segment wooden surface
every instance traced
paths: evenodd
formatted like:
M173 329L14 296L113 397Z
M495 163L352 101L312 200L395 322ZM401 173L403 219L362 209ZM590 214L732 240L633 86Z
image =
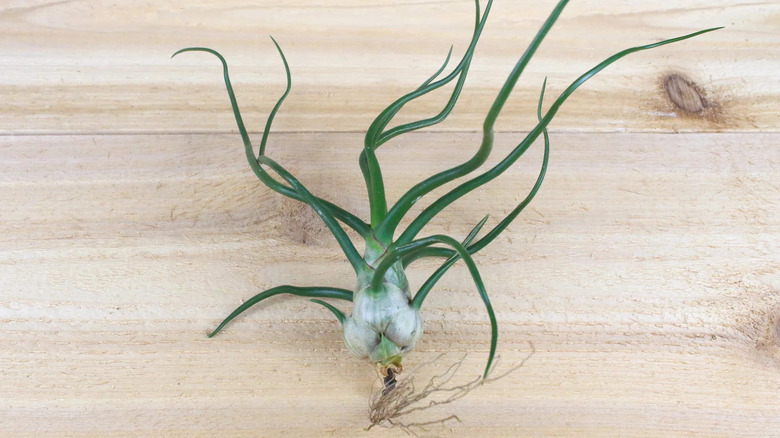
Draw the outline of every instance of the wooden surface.
M385 105L423 80L440 65L451 43L459 55L468 41L474 12L469 1L178 1L6 0L0 7L0 382L0 435L5 437L398 436L401 431L375 428L367 432L367 400L377 375L368 364L349 356L333 316L303 299L276 298L250 312L212 340L204 335L240 302L261 290L279 284L354 286L352 269L312 212L272 193L255 179L244 160L216 60L202 53L168 59L180 47L202 45L221 50L231 64L234 84L250 130L259 131L283 86L283 70L267 34L273 34L288 54L295 87L277 120L268 153L293 171L310 190L366 218L368 210L357 161L365 128ZM622 48L723 24L727 29L622 60L577 91L551 127L553 151L548 177L538 197L503 236L476 256L499 320L499 373L531 355L521 368L450 405L428 411L415 422L457 415L461 419L428 428L434 436L780 436L780 79L780 5L774 1L655 1L572 2L533 61L500 119L493 164L533 126L536 97L544 77L549 76L548 96L554 96L586 69ZM391 200L426 175L463 161L477 148L482 118L505 76L555 2L496 2L460 103L449 120L431 130L399 138L379 151ZM425 335L405 363L411 368L447 354L417 373L421 382L468 354L457 378L469 380L483 368L490 336L487 317L462 265L445 276L424 306ZM429 229L462 237L486 212L495 224L529 190L542 155L538 144L504 176L446 210ZM673 72L692 80L709 105L701 114L686 114L671 103L662 83ZM435 113L445 98L441 93L412 106L398 118L404 122ZM421 261L409 275L418 286L437 264Z

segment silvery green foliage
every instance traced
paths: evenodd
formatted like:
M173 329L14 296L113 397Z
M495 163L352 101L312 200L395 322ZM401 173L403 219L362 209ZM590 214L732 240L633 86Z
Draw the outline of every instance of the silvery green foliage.
M272 39L281 56L287 77L287 88L269 115L257 154L244 124L230 80L226 61L217 51L202 47L185 48L175 53L198 51L210 53L218 57L223 67L223 75L235 119L244 144L249 165L260 180L272 190L311 206L332 233L354 270L358 281L355 291L325 286L278 286L259 293L234 310L209 336L214 336L231 320L254 305L272 296L286 294L308 297L330 310L343 325L344 339L350 351L383 367L400 366L402 357L411 350L421 337L423 325L420 310L425 299L436 283L454 263L461 260L465 263L487 311L491 327L491 342L484 376L489 372L497 347L497 321L481 277L472 256L493 241L519 214L538 192L546 172L550 149L547 128L561 106L576 89L604 68L626 55L683 40L718 29L712 28L667 40L624 50L604 60L572 82L555 100L546 111L542 111L545 84L537 106L538 122L520 142L498 164L469 179L462 179L484 164L492 150L495 122L520 76L568 2L561 0L544 23L501 87L482 125L482 140L475 154L460 165L435 174L414 185L391 206L387 202L380 165L375 152L382 145L397 136L437 124L450 114L463 88L475 49L490 12L492 0L481 10L479 0L475 0L476 8L475 24L471 40L461 60L448 75L437 80L449 62L452 49L441 67L417 88L396 100L378 115L367 130L359 162L369 197L370 217L369 223L333 203L313 195L286 169L266 155L265 150L273 119L291 89L291 75L285 56L278 44ZM540 136L544 141L544 156L537 180L529 193L511 212L480 238L475 239L488 219L486 215L461 242L447 235L417 236L436 215L461 197L494 179L508 169ZM387 128L398 112L408 103L454 81L455 85L447 104L439 113L429 118ZM412 295L404 271L415 260L427 257L438 257L446 259ZM397 229L414 204L434 190L457 179L459 184L423 209L402 231ZM349 318L333 305L319 298L339 299L355 303ZM366 251L361 255L344 229L344 225L353 229L364 240ZM272 176L267 169L275 173L283 182Z
M413 307L408 296L394 284L385 283L384 290L379 293L370 290L370 285L356 292L354 296L354 305L352 315L344 320L343 326L345 342L352 353L361 358L369 357L372 362L387 365L395 363L400 364L401 355L415 346L423 331L423 325L419 310Z

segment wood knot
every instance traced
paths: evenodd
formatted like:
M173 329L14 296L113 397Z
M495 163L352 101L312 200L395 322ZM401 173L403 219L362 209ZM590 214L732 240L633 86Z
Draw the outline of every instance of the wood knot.
M279 236L283 236L289 240L298 244L310 246L317 246L324 242L328 233L328 229L314 210L309 205L287 198L277 198L280 205L278 208L280 215L280 229L278 230Z
M773 342L776 347L780 347L780 310L775 312L774 316L771 321L771 327Z
M777 308L768 312L763 316L768 320L768 324L763 327L767 327L764 332L758 339L756 346L760 352L767 354L774 359L776 364L780 365L780 308Z
M708 105L702 94L700 87L689 79L679 74L674 73L667 76L664 80L663 84L669 98L676 107L688 113L696 114L700 113L706 109Z

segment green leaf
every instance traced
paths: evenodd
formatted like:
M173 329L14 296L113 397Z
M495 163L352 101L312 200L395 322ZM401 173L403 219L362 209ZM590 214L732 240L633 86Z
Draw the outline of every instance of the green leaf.
M218 333L232 320L236 317L256 304L270 297L281 294L288 294L306 297L329 298L344 299L342 300L352 301L353 293L349 290L327 287L299 287L287 285L282 285L264 291L252 297L237 308L226 318L222 322L208 337L213 337Z
M390 210L377 232L381 236L393 235L397 226L406 214L419 199L442 185L461 177L475 170L485 162L491 152L494 139L494 124L504 105L520 76L542 42L560 15L569 0L561 0L547 19L515 66L499 92L483 124L483 136L481 144L474 156L464 163L436 174L417 184L404 194ZM487 12L483 20L487 17Z
M391 341L382 334L380 342L376 349L370 353L370 359L375 362L379 362L382 366L386 366L393 364L397 366L400 365L402 358L400 347Z
M175 52L172 57L185 52L205 52L216 56L220 61L223 67L223 77L239 132L242 138L247 159L253 171L265 185L276 192L293 199L303 202L303 197L293 189L277 181L267 173L257 161L250 138L244 124L230 80L227 62L222 55L213 49L201 47L188 47ZM319 199L323 206L337 218L363 236L368 236L371 232L368 225L356 216L328 201ZM275 42L284 63L288 81L286 91L276 104L267 121L261 145L261 155L264 150L271 124L275 115L290 89L291 83L289 68L280 47Z
M343 312L336 308L330 304L321 300L315 299L311 299L310 301L321 305L325 307L329 310L335 315L339 322L343 324L344 321L346 317Z
M432 79L436 77L443 70L444 66L415 90L400 98L391 104L376 117L367 131L364 143L364 148L360 156L359 163L368 191L371 214L371 225L380 240L386 242L392 239L392 232L386 233L379 227L384 220L387 213L387 204L380 167L374 151L383 143L397 135L438 123L450 113L462 89L475 47L485 23L489 11L492 4L492 0L488 2L483 18L480 21L480 12L479 1L475 0L476 8L475 30L471 43L461 61L451 74L441 80L431 83ZM432 118L399 126L385 133L384 129L405 104L438 88L457 78L459 78L456 86L444 110Z
M432 83L428 80L420 87L396 100L378 115L369 127L366 134L365 143L374 148L378 147L389 138L385 138L383 142L379 140L384 134L384 129L398 112L409 102L443 86L460 76L463 71L467 71L475 48L485 24L487 17L492 5L492 0L489 1L485 9L485 13L480 19L480 12L479 1L475 0L476 12L475 28L470 44L459 63L451 73L442 79ZM439 71L435 76L438 76Z
M533 188L521 203L503 220L492 230L488 234L473 245L468 245L476 234L472 232L462 245L466 247L469 254L474 254L492 241L531 201L539 189L541 185L545 175L549 160L550 145L548 135L546 129L544 131L544 157L540 172ZM456 251L443 248L435 248L436 253L422 254L417 255L418 258L429 256L445 256L449 257L423 284L415 295L415 299L419 296L423 299L432 289L438 281L448 270L452 266L460 259L460 255ZM546 78L540 95L537 112L538 118L541 119L541 111L546 83ZM480 228L485 221L486 217L474 229Z
M449 236L441 235L435 235L426 238L420 239L414 242L425 243L442 243L453 247L466 264L478 290L480 296L486 308L491 326L491 338L490 349L487 363L483 377L487 377L495 355L497 344L498 331L497 330L497 321L494 312L477 266L468 251L457 241ZM423 294L417 293L413 299L411 305L419 310L427 295L427 291Z
M270 37L280 55L285 69L286 77L286 88L284 93L278 100L267 119L262 138L259 150L259 155L265 155L265 148L272 124L276 114L291 90L291 73L285 56L281 48L275 39L271 35Z
M469 245L478 234L488 219L490 215L485 215L481 221L477 223L462 242L462 245L465 247Z
M377 288L388 269L406 254L414 252L420 248L439 243L453 247L466 264L487 310L491 325L491 345L487 364L484 375L486 378L495 355L497 343L497 321L478 269L471 256L461 243L449 236L443 235L433 235L390 249L376 269L372 281L372 287ZM417 293L410 304L419 310L427 295L427 290L424 294Z
M403 266L406 267L416 260L427 257L449 257L457 253L453 250L448 248L432 247L427 247L421 248L418 251L412 252L402 257ZM467 248L482 228L490 216L486 215L481 221L477 223L462 242L462 245ZM473 254L473 250L469 253Z
M345 255L351 264L356 273L360 274L369 268L367 265L349 237L333 216L323 205L318 198L314 197L298 180L283 167L267 156L259 156L257 162L267 165L277 173L295 189L320 217L336 239Z
M632 53L653 48L680 41L719 29L720 27L700 31L655 43L630 48L622 51L606 59L582 75L570 85L556 100L539 123L531 131L522 142L499 163L484 173L461 184L437 200L421 212L412 222L396 241L401 244L412 241L415 237L429 221L446 207L459 198L495 178L501 174L519 158L544 131L553 119L560 107L573 92L586 81L605 68L616 61Z

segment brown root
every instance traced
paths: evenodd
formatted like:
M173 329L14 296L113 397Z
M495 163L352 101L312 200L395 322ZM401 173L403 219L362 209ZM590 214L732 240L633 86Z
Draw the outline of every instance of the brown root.
M367 430L377 425L389 428L398 427L409 435L418 436L418 432L428 432L427 427L434 425L444 425L453 420L460 422L460 418L454 414L431 420L415 421L408 420L410 414L421 412L440 405L450 404L464 397L473 390L484 384L493 382L502 378L522 367L536 351L531 343L531 351L524 359L507 371L495 377L484 378L480 376L462 384L451 383L466 358L466 354L442 373L433 376L421 390L417 391L414 382L414 375L416 371L439 361L443 358L444 353L431 361L423 364L413 370L408 377L394 382L392 387L388 387L386 376L382 376L383 384L372 393L369 403L369 416L370 424ZM499 364L497 356L493 369Z

